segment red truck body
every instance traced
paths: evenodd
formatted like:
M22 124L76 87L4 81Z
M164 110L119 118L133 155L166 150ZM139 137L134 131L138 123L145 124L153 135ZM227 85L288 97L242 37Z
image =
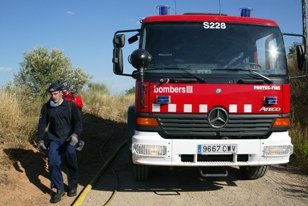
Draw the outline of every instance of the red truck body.
M261 177L265 174L269 165L287 163L293 151L293 147L288 132L290 121L290 88L286 57L282 35L276 22L271 20L254 18L209 14L184 14L182 15L167 15L147 17L141 21L141 28L137 30L128 30L116 32L114 40L114 73L122 75L123 69L121 63L123 42L125 32L138 32L133 38L140 37L139 49L132 53L130 63L138 69L131 76L136 79L136 98L135 105L130 107L128 114L129 140L131 148L134 173L137 179L142 180L147 179L149 168L155 166L182 166L201 167L201 175L206 176L207 167L239 166L249 178L253 179Z

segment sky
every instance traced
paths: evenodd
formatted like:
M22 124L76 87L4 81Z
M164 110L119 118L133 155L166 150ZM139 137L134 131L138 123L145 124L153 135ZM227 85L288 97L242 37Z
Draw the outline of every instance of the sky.
M56 49L63 51L65 56L69 58L73 67L78 67L91 76L91 81L104 84L114 94L121 94L134 86L134 80L129 77L114 75L112 63L113 35L117 30L136 29L140 27L139 19L158 14L158 5L167 5L171 8L168 12L180 14L188 12L216 13L220 12L230 15L240 15L240 8L252 8L251 16L275 20L279 25L282 32L302 34L301 0L178 0L0 0L0 88L13 80L15 75L20 71L20 64L24 59L24 53L40 47L48 48L49 50ZM127 60L127 56L138 47L136 43L124 49L125 73L130 73L134 70Z

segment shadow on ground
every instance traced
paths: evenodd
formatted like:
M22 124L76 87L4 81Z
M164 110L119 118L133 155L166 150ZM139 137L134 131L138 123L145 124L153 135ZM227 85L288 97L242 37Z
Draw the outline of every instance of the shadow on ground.
M107 120L88 114L83 114L83 120L84 128L82 138L85 141L85 145L82 151L78 153L80 177L80 183L82 186L86 186L96 174L103 163L105 157L102 156L104 150L109 150L113 148L105 146L109 143L107 142L113 141L113 139L121 139L125 133L126 124L120 123L111 120ZM25 172L25 174L31 183L44 193L50 193L49 185L43 184L38 177L42 176L46 178L49 178L47 163L47 159L45 155L34 150L19 148L7 148L3 150L13 163L13 165L17 172ZM65 166L62 170L66 171Z
M47 171L47 166L44 155L40 153L34 151L30 149L14 148L9 148L3 150L8 156L11 160L16 171L21 173L25 172L25 174L28 178L31 183L33 184L44 193L50 193L50 191L49 187L45 185L40 181L39 176L42 176L48 179L49 175Z
M236 181L241 180L245 180L240 176L238 168L228 168L229 175L226 177L201 178L199 171L200 168L184 167L171 168L169 167L154 167L150 169L149 179L146 181L136 181L133 176L132 167L129 161L129 151L128 146L124 147L103 176L99 180L93 188L95 190L111 191L115 190L123 192L154 192L158 195L179 195L179 192L202 191L210 191L222 189L224 187L237 187Z

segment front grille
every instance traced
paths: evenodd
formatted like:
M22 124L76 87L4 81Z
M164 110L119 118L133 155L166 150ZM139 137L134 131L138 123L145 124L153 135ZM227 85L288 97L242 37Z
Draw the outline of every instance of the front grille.
M214 128L210 125L206 114L185 115L185 114L180 115L178 114L160 114L156 116L159 122L160 126L162 130L159 134L164 138L191 138L201 138L205 139L216 138L222 139L221 138L237 139L244 138L266 138L269 134L272 126L273 120L279 115L250 115L234 114L230 114L227 124L222 128Z

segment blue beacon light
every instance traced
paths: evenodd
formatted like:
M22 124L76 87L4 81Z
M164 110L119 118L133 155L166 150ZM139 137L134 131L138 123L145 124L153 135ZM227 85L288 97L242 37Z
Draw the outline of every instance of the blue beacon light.
M277 97L273 96L269 96L271 97L265 97L264 100L264 104L269 105L273 105L277 104Z
M156 103L159 104L169 104L170 102L170 96L157 96L156 99Z

